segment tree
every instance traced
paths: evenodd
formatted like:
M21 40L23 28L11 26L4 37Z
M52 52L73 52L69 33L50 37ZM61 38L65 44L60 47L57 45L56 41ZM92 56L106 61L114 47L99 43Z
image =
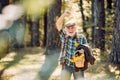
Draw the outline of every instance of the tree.
M100 48L100 50L104 51L105 47L105 13L104 4L104 0L95 0L94 9L94 18L95 20L94 19L95 23L94 38L94 44L96 48Z
M31 47L36 46L40 46L39 37L40 37L39 34L40 34L39 30L40 24L39 26L40 17L38 16L33 16L34 20L33 22L32 20L32 16L30 15L28 15L28 21L27 21L29 25L29 33L31 37L31 40L29 44L27 45L29 46L33 46Z
M82 17L83 30L85 32L86 32L85 23L85 17L83 11L84 11L82 5L83 5L83 1L81 0L80 1L80 9Z
M47 34L47 10L44 14L44 39L43 46L46 47Z
M33 23L30 15L27 15L28 18L27 23L29 27L28 26L29 34L30 35L32 35L32 27ZM27 46L32 46L32 42L30 40L29 43L28 42ZM31 38L31 40L32 40L32 39Z
M88 39L89 35L87 32L86 22L87 22L89 18L87 16L85 20L85 18L83 5L83 0L80 0L80 5L79 3L80 9L80 10L82 17L82 21L83 31L86 35L86 37L89 41L89 37Z
M0 1L0 14L2 10L2 3Z
M116 3L115 15L114 20L113 33L112 46L110 56L110 62L116 65L120 66L120 0L117 0Z
M112 0L107 0L107 9L112 9Z
M40 19L37 15L36 17L35 15L33 24L32 28L31 41L32 46L40 46L39 37L39 21Z
M56 28L55 27L56 18L59 16L60 16L61 12L61 8L62 0L54 0L54 2L50 8L48 13L48 17L47 21L48 19L47 26L47 39L46 50L46 54L49 54L49 50L56 49L54 48L59 48L60 46L60 41L58 32Z
M92 2L91 7L91 12L92 12L91 16L93 17L91 19L92 23L91 21L92 25L92 43L94 43L94 32L95 28L94 23L94 0L92 0L91 4ZM93 47L95 46L93 45L92 45Z

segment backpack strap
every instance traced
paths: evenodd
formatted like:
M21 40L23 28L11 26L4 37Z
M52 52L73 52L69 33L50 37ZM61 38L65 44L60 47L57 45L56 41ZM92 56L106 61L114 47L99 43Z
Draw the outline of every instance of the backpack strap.
M79 44L87 44L87 40L86 39L83 35L79 34L78 33L76 39Z
M80 44L82 44L83 40L82 38L78 33L76 37L76 42Z
M67 47L68 42L68 38L65 34L65 39L64 37L65 41L64 39L63 50L63 55L65 58Z
M65 59L67 47L68 42L68 38L65 34L64 38L64 42L62 43L62 47L60 55L60 62L62 66L62 71L65 67L66 57Z

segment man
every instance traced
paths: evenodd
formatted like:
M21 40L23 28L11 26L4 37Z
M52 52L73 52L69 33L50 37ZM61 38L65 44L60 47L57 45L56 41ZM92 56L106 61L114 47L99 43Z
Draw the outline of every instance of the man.
M61 79L62 80L70 80L72 73L75 80L83 80L84 78L84 71L81 70L77 71L76 72L74 63L70 62L70 60L75 53L76 51L75 51L77 46L75 45L79 44L83 44L87 45L87 41L86 38L81 35L78 35L77 33L77 29L76 24L73 20L73 22L68 22L65 24L65 28L62 27L63 25L64 18L69 16L72 14L68 11L67 11L63 13L59 18L56 23L56 27L60 34L60 38L62 43L62 48L60 56L60 64L62 64ZM84 50L82 49L77 51L80 52L78 53L83 53L84 55Z

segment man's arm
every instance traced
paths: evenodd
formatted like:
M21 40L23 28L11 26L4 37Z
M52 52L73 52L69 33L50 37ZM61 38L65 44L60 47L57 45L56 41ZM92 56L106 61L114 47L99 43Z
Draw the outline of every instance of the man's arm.
M56 22L56 27L59 32L62 28L63 22L65 17L66 17L70 15L70 12L69 11L65 11L58 19Z

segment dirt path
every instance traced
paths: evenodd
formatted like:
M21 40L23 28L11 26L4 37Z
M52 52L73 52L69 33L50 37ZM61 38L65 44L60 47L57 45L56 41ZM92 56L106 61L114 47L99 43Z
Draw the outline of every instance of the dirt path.
M6 57L1 60L0 61L0 68L1 74L2 72L1 78L0 80L59 80L60 78L61 67L58 64L59 50L52 51L50 52L54 54L52 55L43 55L44 51L44 49L38 48L25 48L27 49L22 49L9 53ZM112 75L105 72L107 67L106 68L107 64L105 63L101 63L97 62L94 66L90 66L88 70L86 71L85 72L85 80L117 80ZM73 80L73 76L72 79Z

